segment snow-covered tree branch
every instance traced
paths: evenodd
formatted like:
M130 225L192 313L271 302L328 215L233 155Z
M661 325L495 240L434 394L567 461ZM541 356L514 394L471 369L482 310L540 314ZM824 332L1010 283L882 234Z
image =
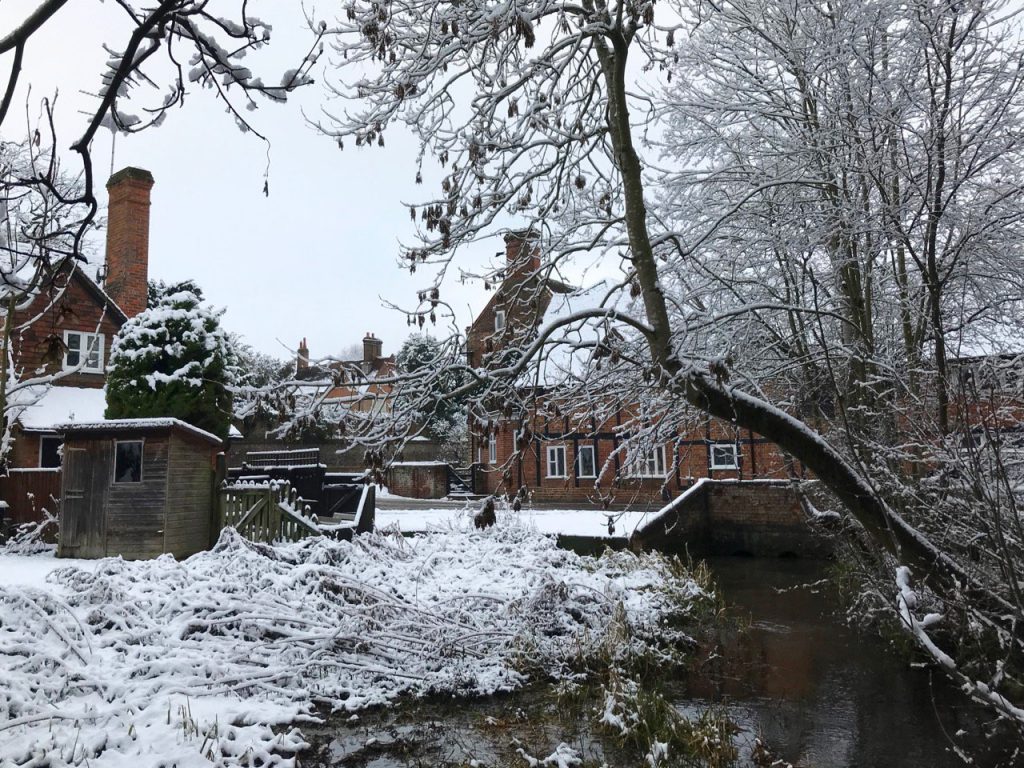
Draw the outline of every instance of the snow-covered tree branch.
M401 252L406 268L436 271L427 302L406 309L418 321L434 315L463 246L515 227L542 253L477 275L524 309L522 323L494 334L469 362L449 357L447 368L463 367L473 395L473 427L484 434L511 427L524 440L536 413L580 421L628 411L620 433L634 443L669 441L701 412L764 435L813 471L870 536L873 572L893 599L891 567L906 565L961 617L950 633L973 638L966 663L992 667L996 655L1020 659L1022 530L1006 468L1014 411L1000 398L1021 396L1018 382L983 405L971 394L971 358L1003 352L995 342L1020 338L1021 310L1021 50L1015 18L998 4L735 2L474 2L444 5L418 0L389 3L353 0L329 33L338 73L319 127L343 146L380 147L393 129L412 130L423 148L410 180L440 180L410 211L422 237ZM1021 666L1000 661L1000 685L1009 699L1020 693Z

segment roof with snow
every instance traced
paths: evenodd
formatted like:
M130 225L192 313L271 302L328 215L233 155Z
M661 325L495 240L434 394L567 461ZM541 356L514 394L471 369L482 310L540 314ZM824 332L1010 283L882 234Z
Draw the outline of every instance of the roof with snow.
M77 387L53 385L38 385L17 391L11 395L15 403L11 410L12 415L24 431L37 432L53 432L73 425L105 423L106 396L105 389L88 387ZM242 433L232 425L229 434L233 438L242 438Z
M54 431L57 425L80 422L94 422L103 420L106 407L105 389L97 388L40 385L17 391L13 396L16 404L12 411L23 429L29 431Z
M539 363L542 384L555 384L569 377L584 375L592 360L596 344L606 337L611 326L605 317L593 316L572 320L573 316L578 313L604 309L610 312L620 309L622 293L618 291L613 292L606 281L601 281L589 287L554 293L538 325L539 332L556 322L566 322L550 336L544 346Z
M136 432L146 432L170 430L180 430L205 440L215 445L219 445L223 442L214 435L179 419L167 417L159 418L105 419L92 422L74 422L58 425L57 431L67 434L87 433Z

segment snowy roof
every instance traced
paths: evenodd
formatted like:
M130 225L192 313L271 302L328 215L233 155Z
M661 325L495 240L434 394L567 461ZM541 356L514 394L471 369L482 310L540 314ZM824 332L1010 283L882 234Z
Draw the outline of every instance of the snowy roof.
M998 356L1020 356L1024 351L1021 329L1008 324L976 323L975 325L956 334L949 334L947 340L947 348L949 356L960 359Z
M53 431L58 424L66 424L80 422L94 422L103 420L106 406L105 389L95 388L38 385L15 392L13 398L17 404L12 411L23 429L31 431Z
M561 327L552 334L545 345L540 363L542 384L553 384L563 381L568 377L583 375L588 368L594 352L594 345L606 335L608 326L606 319L599 317L590 317L575 321ZM617 292L609 299L610 286L605 280L586 288L575 289L562 293L552 293L551 299L537 329L543 329L555 322L566 320L576 313L602 308L610 311L616 309L621 293Z
M58 425L57 430L64 433L78 432L144 431L148 430L179 429L190 433L217 445L221 444L221 440L214 435L179 419L167 417L159 418L105 419L92 422L74 422Z
M56 431L87 424L95 428L109 421L105 419L106 399L105 390L100 388L38 385L12 393L12 398L17 404L11 409L14 417L25 431ZM213 438L209 433L175 419L168 418L159 420L179 423L191 430ZM240 438L243 434L232 425L229 434L233 438Z

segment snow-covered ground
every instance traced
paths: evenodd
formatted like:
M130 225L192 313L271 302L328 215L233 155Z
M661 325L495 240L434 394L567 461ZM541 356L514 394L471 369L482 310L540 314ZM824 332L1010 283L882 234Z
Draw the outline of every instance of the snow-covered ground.
M497 526L480 533L465 516L421 536L367 535L348 543L317 539L273 548L250 544L228 529L214 549L179 563L169 556L150 561L58 561L51 554L0 557L0 766L139 768L144 766L293 765L303 743L299 728L322 706L351 710L431 692L471 695L515 688L531 669L558 676L571 658L620 637L615 622L623 615L633 631L631 646L663 635L660 620L679 605L679 595L699 596L701 590L656 555L610 554L596 561L559 549L528 514L522 522L504 515Z
M499 505L497 512L498 518L518 522L543 534L554 534L600 538L628 538L639 524L649 521L658 514L654 512L614 511L604 512L598 509L542 509L524 508L518 513ZM416 505L402 506L400 497L389 496L386 508L378 507L375 514L377 529L383 529L396 524L403 533L460 528L472 523L472 518L479 510L480 502L471 502L462 508L421 506L425 503L419 500ZM612 533L609 533L609 516L613 523Z

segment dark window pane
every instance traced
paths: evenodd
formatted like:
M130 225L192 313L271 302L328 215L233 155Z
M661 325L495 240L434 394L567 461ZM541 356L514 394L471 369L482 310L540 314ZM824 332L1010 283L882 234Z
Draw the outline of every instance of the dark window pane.
M61 438L55 437L41 437L40 458L39 466L42 468L57 468L61 466L61 461L60 450L62 443Z
M80 362L81 338L80 334L70 332L67 336L67 346L66 367L72 368L78 366Z
M118 441L116 445L114 483L120 483L141 482L143 445L142 441Z
M712 446L712 468L738 468L738 459L736 446L732 444L718 444Z
M593 446L582 446L579 448L578 461L578 469L580 477L592 477L596 476L596 472L594 450Z

